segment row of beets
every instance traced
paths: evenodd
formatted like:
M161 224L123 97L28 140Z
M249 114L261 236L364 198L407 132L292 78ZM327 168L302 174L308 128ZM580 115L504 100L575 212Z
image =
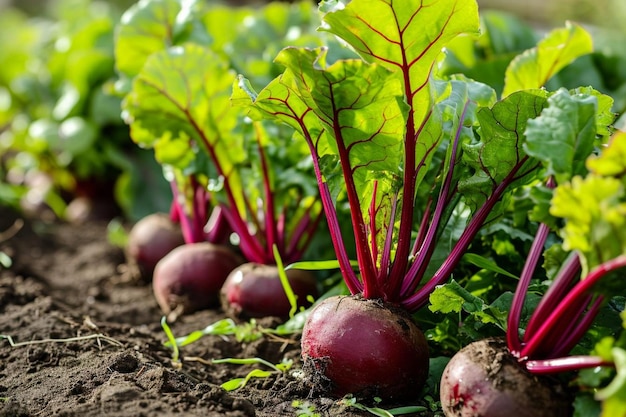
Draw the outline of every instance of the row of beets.
M271 316L287 318L291 307L280 279L277 266L247 261L234 247L225 242L199 242L186 244L179 224L171 219L170 214L156 213L145 217L135 224L130 232L127 248L127 257L134 270L147 280L151 280L156 300L163 311L171 321L180 315L220 305L231 316L244 319ZM310 298L318 295L317 281L314 275L305 271L294 269L286 271L289 283L296 296L300 307L308 307Z
M497 224L516 192L533 187L539 190L539 212L552 204L551 197L574 178L587 175L586 158L598 148L620 151L624 136L617 136L607 149L613 116L609 98L591 88L548 90L545 84L568 63L591 50L589 35L575 24L549 34L544 42L510 62L503 91L462 76L440 74L443 50L455 50L455 37L479 32L478 3L474 0L392 1L322 1L323 31L343 40L341 45L282 48L274 60L282 72L261 79L250 76L252 69L233 65L242 75L230 70L192 29L190 41L152 54L144 64L123 104L136 143L155 148L158 161L176 171L171 180L174 197L171 214L147 219L132 231L128 254L150 275L160 307L171 316L222 303L224 310L239 317L287 316L291 307L275 266L277 252L287 265L300 260L324 217L339 269L350 295L325 298L312 308L303 329L301 342L304 371L317 389L338 397L347 394L401 402L419 396L429 374L429 345L411 315L429 304L433 291L447 283L485 224ZM567 356L588 329L606 298L593 293L589 285L626 264L623 246L591 265L598 269L581 268L586 253L572 250L522 337L518 334L525 295L551 232L556 237L561 231L545 221L568 215L540 213L543 217L510 311L507 344L487 343L482 349L462 350L443 375L441 404L447 416L550 416L571 414L570 399L558 402L549 383L542 395L536 375L608 364L600 358ZM303 176L316 178L319 201L298 184L283 198L278 198L274 187L289 185L300 162L286 164L279 181L277 169L293 152L299 161L303 147L310 167ZM302 307L318 294L315 278L289 269L289 283ZM151 2L140 2L135 14L128 14L118 40L142 38L143 11ZM607 175L605 187L623 192L626 167L620 164L616 174ZM262 180L241 191L254 177ZM252 84L266 84L257 94ZM277 126L290 128L282 137ZM335 59L338 51L349 59ZM275 139L273 151L266 144ZM509 368L518 376L507 377ZM250 176L251 166L260 172ZM181 233L171 223L180 223Z

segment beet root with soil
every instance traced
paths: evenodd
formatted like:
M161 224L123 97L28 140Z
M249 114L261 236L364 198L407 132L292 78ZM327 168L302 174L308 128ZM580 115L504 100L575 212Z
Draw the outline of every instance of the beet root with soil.
M335 296L324 300L314 307L304 326L301 342L304 369L312 383L317 387L325 387L331 395L338 397L351 393L359 397L380 397L385 400L417 399L427 378L429 367L429 353L425 337L407 313L385 304L378 300L363 299L357 296Z
M486 339L470 344L455 354L446 367L442 377L440 396L443 411L447 417L512 417L566 417L572 415L571 400L564 393L564 388L556 378L530 374L509 351L503 339Z

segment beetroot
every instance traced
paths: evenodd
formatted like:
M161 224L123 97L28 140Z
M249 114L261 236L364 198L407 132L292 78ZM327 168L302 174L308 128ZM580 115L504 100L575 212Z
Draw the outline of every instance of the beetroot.
M169 219L169 215L162 213L155 213L147 216L138 221L133 227L130 232L126 249L126 256L129 266L137 271L138 275L147 280L151 279L156 265L160 260L172 250L177 247L184 244L183 234L178 224Z
M302 338L302 354L305 369L313 382L319 386L328 385L328 381L332 381L328 394L338 397L350 393L362 398L376 396L389 400L399 400L417 396L427 377L429 368L429 356L427 343L422 333L407 313L377 300L366 299L356 296L335 296L324 300L314 307L304 326Z
M572 412L570 402L558 380L530 373L509 351L505 341L500 339L485 339L473 343L458 351L445 368L440 387L440 395L442 407L446 416L473 417L549 417L570 416Z
M230 272L242 263L241 258L227 247L213 244L208 242L199 242L178 247L165 256L155 267L153 279L153 290L158 303L164 313L170 315L169 319L174 320L178 315L193 312L201 309L213 307L219 303L219 291Z
M245 319L272 316L287 318L291 310L291 306L279 277L277 266L254 263L245 263L231 272L221 290L221 301L223 309L231 316ZM290 286L297 299L297 307L307 307L311 305L308 296L316 298L318 294L316 277L308 271L295 269L288 269L286 275Z

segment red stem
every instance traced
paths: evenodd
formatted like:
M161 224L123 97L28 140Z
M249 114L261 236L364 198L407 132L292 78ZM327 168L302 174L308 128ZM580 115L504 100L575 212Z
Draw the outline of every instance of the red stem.
M459 141L466 112L468 108L468 102L466 102L460 117L460 124L456 132L455 137L451 145L452 146L448 168L443 184L440 190L435 209L434 214L430 223L422 246L420 247L418 256L411 266L406 274L404 281L409 283L406 290L398 289L401 296L411 294L415 291L422 280L436 246L436 238L440 228L440 224L448 198L454 174Z
M176 216L181 228L184 240L186 244L196 243L204 240L200 237L199 237L196 229L193 214L191 219L185 209L185 197L180 193L179 188L175 181L175 180L170 181L170 185L173 195L173 206L175 205ZM195 204L192 204L192 210L195 210Z
M246 221L242 217L230 184L230 176L225 172L215 151L215 149L206 136L204 132L188 112L182 109L188 117L188 121L197 133L202 141L206 150L208 151L211 159L216 168L218 174L222 177L224 182L223 186L230 206L224 209L228 215L227 217L234 232L238 234L241 241L240 247L244 255L249 261L258 262L262 262L264 252L263 248L260 244L250 232ZM221 141L221 138L216 140Z
M393 246L394 226L396 218L397 205L398 199L396 193L393 197L390 213L390 218L387 227L387 232L385 238L385 242L381 259L380 268L378 274L378 281L380 286L384 288L385 284L384 280L389 275L391 264L391 255Z
M514 295L508 317L506 334L507 336L507 344L509 349L513 355L517 356L520 350L522 345L519 334L519 330L522 310L528 289L539 260L543 252L545 242L549 233L549 228L545 223L541 223L538 228L527 259L522 270Z
M578 253L572 252L566 260L563 266L558 272L549 288L542 297L538 305L532 314L526 327L524 341L527 341L529 336L535 333L553 310L555 305L559 303L565 296L572 285L576 280L580 271L580 259Z
M307 221L302 220L301 223L303 223L307 226L303 233L289 239L294 242L294 248L286 252L286 262L290 263L300 259L303 257L304 253L309 246L320 224L323 217L323 211L321 210L318 212L316 217L312 220L310 220L310 208L307 212L306 217Z
M352 173L349 155L344 142L337 109L333 108L334 116L332 122L332 127L336 140L339 157L344 179L354 233L356 243L357 261L359 265L361 276L363 283L363 298L381 298L383 295L377 286L375 268L372 262L372 257L364 219L361 210L359 195L356 189ZM335 102L332 89L330 92L333 106Z
M425 208L424 213L419 226L418 233L414 243L414 246L411 252L412 256L417 256L418 252L423 245L426 234L431 213L432 198L429 198ZM405 294L405 288L403 284L402 294Z
M600 357L592 356L570 356L568 357L538 360L529 360L523 363L528 371L535 374L549 374L561 372L574 371L586 368L594 368L600 366L615 366L612 362L607 361Z
M353 295L363 291L363 285L359 280L351 265L342 236L336 209L333 203L331 194L322 174L318 157L312 157L313 164L324 212L326 216L332 243L336 254L342 276L349 290ZM302 119L304 115L300 118L296 117L298 123L305 139L310 149L310 154L316 156L318 155L313 138L311 136Z
M581 299L587 296L589 290L603 277L607 274L615 270L626 266L626 255L622 255L611 260L604 262L592 271L582 280L577 283L573 288L555 308L539 328L537 332L531 335L531 337L523 348L520 354L522 358L530 358L541 345L542 340L551 333L561 320L568 320L572 318L567 315L570 310L572 305L577 306Z
M583 317L572 330L565 333L567 335L553 350L550 355L552 357L556 357L568 354L580 340L590 327L598 314L601 306L605 298L600 296L596 298L591 306Z
M438 285L442 285L448 278L464 254L486 219L510 183L514 181L518 170L527 162L528 158L526 155L517 164L505 179L497 186L492 194L481 207L477 210L452 250L450 254L433 276L413 295L403 299L401 303L404 308L411 312L416 311L426 305L430 295Z
M369 229L370 241L372 242L371 249L372 263L375 267L377 263L378 253L378 246L376 243L377 238L376 221L376 200L378 188L378 181L375 180L373 185L372 196L368 209L369 221ZM376 276L379 276L378 272Z
M580 329L581 318L585 318L585 312L593 298L590 294L583 298L581 298L578 303L570 306L563 314L570 320L561 320L541 342L533 353L532 359L544 359L562 356L555 353L563 349L565 340L569 340L573 333L584 333L587 329ZM563 355L568 354L570 351L565 351ZM531 339L532 333L529 337Z

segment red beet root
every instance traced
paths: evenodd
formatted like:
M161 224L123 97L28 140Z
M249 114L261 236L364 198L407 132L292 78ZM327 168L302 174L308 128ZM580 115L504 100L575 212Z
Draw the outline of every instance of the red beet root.
M557 381L529 373L508 350L505 341L497 339L486 339L471 344L457 352L445 368L441 382L440 395L443 411L447 417L561 417L572 416L571 405Z
M338 397L351 393L361 398L377 396L385 400L397 400L417 397L428 375L429 363L428 347L424 336L407 313L384 304L377 300L368 300L353 296L336 297L325 299L312 310L303 330L301 346L305 369L312 383L331 382L329 394Z
M291 307L275 266L252 263L246 263L232 271L223 286L221 292L221 301L223 309L231 316L244 319L274 316L284 318L288 317ZM318 297L317 281L312 273L303 270L289 269L286 273L290 286L297 298L298 307L307 307L311 304L308 300L307 296Z
M147 280L151 280L156 264L173 249L184 244L183 236L179 225L171 221L168 215L163 213L156 213L147 216L137 222L130 231L126 252L127 261L132 268L137 268L140 276Z
M174 320L178 315L216 306L219 302L219 295L220 289L230 272L241 264L242 259L227 247L212 244L208 242L182 245L173 250L158 263L154 270L153 285L154 294L163 312L170 315L170 320Z

